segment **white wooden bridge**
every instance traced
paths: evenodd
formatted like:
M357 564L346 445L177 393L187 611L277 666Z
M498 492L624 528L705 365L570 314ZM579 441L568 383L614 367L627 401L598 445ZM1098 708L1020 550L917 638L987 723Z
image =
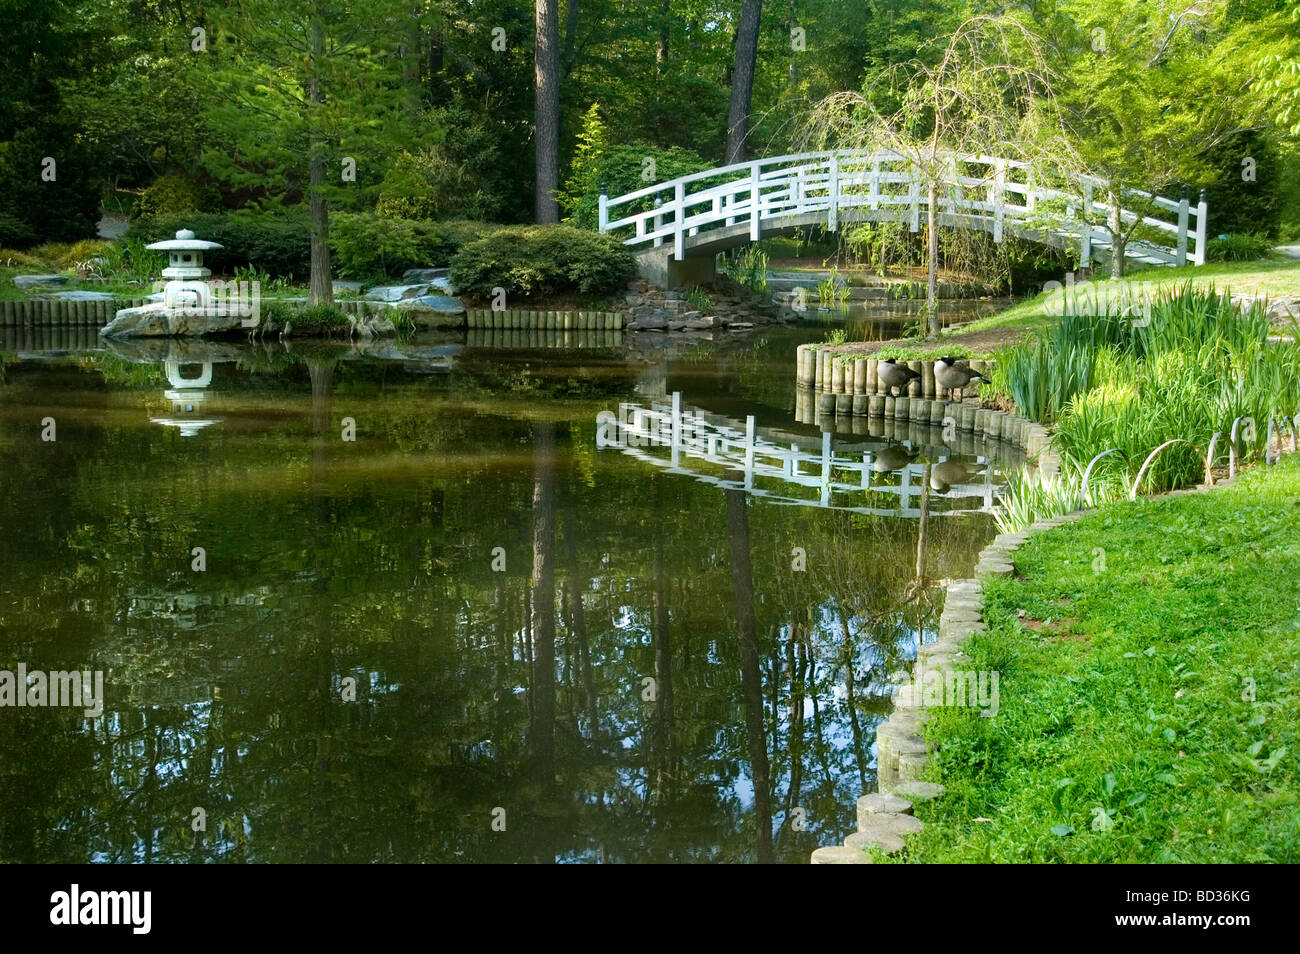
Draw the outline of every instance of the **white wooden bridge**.
M617 413L603 410L597 417L597 449L614 449L673 474L682 474L725 489L740 489L778 505L809 506L882 516L919 518L924 464L916 460L890 473L898 476L896 484L872 469L877 454L892 443L883 441L854 444L852 452L835 453L830 432L823 432L819 440L804 438L779 444L758 435L754 416L747 416L743 428L731 419L683 405L681 392L673 392L669 405L655 400L644 404L621 402ZM971 467L983 469L979 483L953 484L943 494L931 494L930 514L991 512L1001 488L993 482L994 461L981 455ZM883 496L896 499L895 506L871 506ZM936 503L938 497L953 498L947 506Z
M623 236L625 244L641 249L669 249L678 263L798 228L824 226L833 231L850 222L906 222L915 233L928 215L928 189L907 157L888 151L840 151L778 156L691 174L612 198L602 194L599 201L599 229ZM1006 233L1058 247L1077 246L1083 267L1110 259L1111 237L1104 225L1112 214L1105 183L1093 177L1080 177L1074 194L1034 183L1034 169L1026 162L980 155L948 154L949 172L936 198L940 225L985 230L1000 242ZM1142 235L1126 245L1125 258L1142 265L1204 264L1207 214L1204 192L1196 205L1130 189L1121 196L1121 215L1125 228L1142 218Z

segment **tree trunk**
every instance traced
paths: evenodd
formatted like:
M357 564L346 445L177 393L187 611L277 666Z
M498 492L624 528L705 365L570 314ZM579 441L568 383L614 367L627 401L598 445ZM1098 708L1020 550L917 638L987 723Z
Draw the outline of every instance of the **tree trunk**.
M572 65L574 53L579 14L579 0L567 0L566 7L566 21L562 59L564 64L566 75Z
M583 595L587 588L587 577L580 572L577 560L575 533L575 528L571 518L566 518L564 533L567 560L568 586L566 590L572 629L579 653L579 662L582 672L584 701L589 723L589 732L593 738L600 732L599 716L583 602Z
M656 56L657 71L662 74L666 67L670 37L670 0L662 0L659 17Z
M927 553L927 529L930 491L931 463L926 463L923 468L922 479L922 487L916 551L915 574L916 585L919 587L924 584Z
M732 75L725 158L725 164L743 163L747 157L747 141L751 111L752 91L756 62L762 0L744 0L736 30L734 63Z
M727 530L731 561L733 593L737 618L739 651L745 708L746 730L755 800L756 847L758 863L770 863L774 860L771 826L772 815L769 764L766 747L762 690L756 634L757 630L750 553L750 544L745 492L741 490L726 490ZM729 471L728 478L740 479L741 475Z
M926 301L927 319L930 336L938 336L940 329L937 313L938 223L937 196L937 187L932 181L928 187L927 236L927 297Z
M309 183L310 231L310 273L308 305L333 304L330 262L328 204L323 193L326 174L323 137L317 127L319 112L325 101L318 74L324 57L324 25L319 16L314 16L310 26L311 78L309 85L309 114L312 120L310 128Z
M535 0L535 221L539 224L551 224L559 222L559 212L555 193L558 188L559 71L558 0Z
M534 487L532 511L532 631L534 643L533 672L531 695L533 701L532 746L539 782L545 794L552 794L554 789L555 679L555 425L551 423L533 424L534 468Z

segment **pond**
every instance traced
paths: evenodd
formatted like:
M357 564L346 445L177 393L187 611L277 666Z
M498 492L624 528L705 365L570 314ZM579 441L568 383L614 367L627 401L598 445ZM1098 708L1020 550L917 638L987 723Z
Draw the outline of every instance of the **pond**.
M371 349L216 344L115 346L47 333L38 341L6 339L0 371L0 555L0 669L103 672L102 711L37 705L0 707L0 859L11 862L807 862L809 851L853 831L855 798L874 786L874 727L889 714L888 676L905 669L938 620L941 579L965 576L994 530L984 493L1014 461L941 447L935 434L824 433L796 415L793 348L826 332L812 323L668 349L649 364L600 339L550 349L468 346L463 335ZM969 495L929 489L925 468L944 453L969 465ZM918 583L919 513L928 521Z

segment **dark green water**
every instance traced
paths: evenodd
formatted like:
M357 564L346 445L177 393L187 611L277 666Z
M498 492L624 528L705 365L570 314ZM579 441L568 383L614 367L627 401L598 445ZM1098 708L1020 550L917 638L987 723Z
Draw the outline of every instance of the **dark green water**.
M818 443L819 428L794 420L793 348L824 328L703 345L648 366L626 362L618 349L523 351L431 347L371 358L341 349L266 349L224 345L184 352L186 361L214 358L206 387L177 389L147 350L132 353L4 351L0 398L0 669L103 670L106 704L96 719L75 708L0 707L0 859L7 861L797 862L854 829L854 799L874 783L874 727L890 710L884 677L906 666L938 610L933 580L966 574L994 528L987 514L952 515L934 494L923 563L930 584L913 593L919 520L772 501L726 484L726 468L662 467L597 441L597 414L672 399L739 427L753 414L760 434ZM834 495L839 507L894 499L876 491Z

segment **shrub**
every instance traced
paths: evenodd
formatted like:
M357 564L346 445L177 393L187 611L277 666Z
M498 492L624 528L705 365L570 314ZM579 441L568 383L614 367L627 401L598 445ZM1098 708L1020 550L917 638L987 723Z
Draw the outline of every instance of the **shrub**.
M35 233L28 223L12 215L0 212L0 247L7 248L25 247L31 245L35 240Z
M94 239L84 239L73 243L46 243L31 250L32 256L56 269L70 269L85 265L92 259L102 256L106 250L112 243L106 240Z
M545 226L507 227L467 244L456 253L451 262L451 280L463 292L481 297L490 296L494 288L501 287L509 294L534 297L577 292L583 294L603 294L611 292L635 273L632 254L618 240L611 237L561 225Z
M296 329L326 330L339 327L345 327L350 323L347 314L340 309L332 305L322 303L316 305L304 307L294 310L287 316L292 325Z
M220 243L224 248L205 253L205 264L216 273L229 274L237 267L249 266L280 277L306 279L310 270L310 233L306 211L294 211L287 213L263 213L248 211L228 213L194 213L162 216L134 221L125 237L147 243L173 238L177 230L184 228L192 229L199 238ZM156 272L163 267L162 255L158 252Z
M200 186L184 176L176 175L165 175L157 178L137 199L131 213L137 218L146 219L188 213L221 211L221 194L214 186Z
M1251 261L1267 258L1273 249L1273 242L1265 236L1255 233L1246 234L1238 233L1230 233L1208 240L1206 248L1206 260L1213 262L1240 261Z
M335 213L331 218L331 245L339 275L361 279L398 275L408 268L444 265L449 261L454 248L436 223L424 220L401 218L386 218L367 213Z

